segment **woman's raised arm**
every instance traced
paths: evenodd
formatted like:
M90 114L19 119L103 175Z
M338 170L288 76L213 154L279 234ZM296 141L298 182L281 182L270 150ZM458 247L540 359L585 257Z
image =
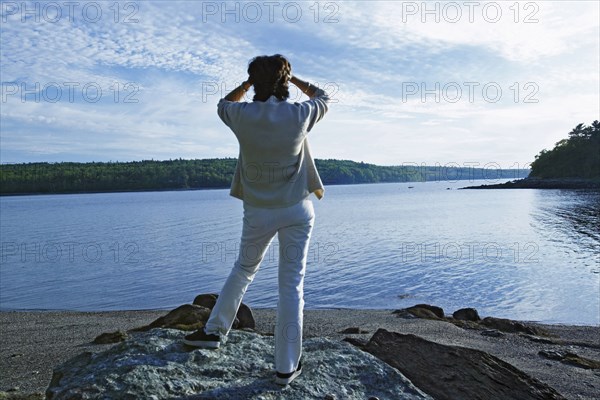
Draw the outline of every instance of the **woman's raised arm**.
M249 77L248 80L247 80L240 85L225 96L224 99L230 101L235 102L239 102L243 97L246 92L251 88L252 84L252 83Z

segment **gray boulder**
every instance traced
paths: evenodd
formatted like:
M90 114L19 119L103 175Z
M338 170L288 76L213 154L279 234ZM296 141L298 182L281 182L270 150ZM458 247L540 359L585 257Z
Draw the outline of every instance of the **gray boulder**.
M284 399L289 400L322 399L327 395L340 399L366 399L370 397L385 399L432 399L417 388L402 374L379 359L344 342L321 338L307 339L303 346L303 374L289 386L282 388L274 383L274 338L244 331L231 331L227 343L218 350L193 349L181 343L185 332L179 330L158 328L150 331L132 334L127 340L99 353L83 353L55 368L51 382L46 392L48 400L82 399Z

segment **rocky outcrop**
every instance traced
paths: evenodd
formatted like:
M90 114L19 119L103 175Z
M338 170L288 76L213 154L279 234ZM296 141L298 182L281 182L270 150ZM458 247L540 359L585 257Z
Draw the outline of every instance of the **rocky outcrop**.
M446 321L463 328L482 330L482 334L488 336L502 336L494 334L496 332L517 333L525 335L530 339L535 341L542 337L551 337L550 333L540 327L513 320L501 318L488 317L481 319L477 310L473 308L465 308L455 311L451 317L445 317L444 311L441 307L425 304L419 304L405 309L394 310L393 313L402 318L417 318L441 320Z
M124 332L119 330L119 331L112 332L106 333L101 334L96 337L93 342L95 344L108 344L117 343L123 341L127 338L127 333Z
M509 189L522 188L545 189L600 189L600 179L567 178L525 178L506 182L507 183L473 186L469 186L461 189Z
M236 316L233 326L234 329L243 329L247 328L251 329L255 329L255 320L251 308L245 304L241 303ZM194 299L193 304L205 307L211 310L214 306L218 297L218 294L200 294Z
M537 400L565 399L551 387L534 379L515 367L483 351L454 346L448 346L429 341L414 335L406 335L379 329L368 342L364 349L400 371L422 390L438 400L448 400L467 399L472 400L503 399Z
M427 304L417 304L417 305L404 309L397 310L392 313L398 314L399 317L406 317L413 316L418 318L431 319L444 319L445 317L444 310L440 307L435 306Z
M209 317L211 310L205 307L189 304L185 304L174 309L164 316L157 319L148 325L131 330L132 332L139 331L147 331L154 328L170 328L190 331L202 328Z
M185 332L172 329L154 329L148 332L135 333L127 340L99 353L84 353L55 368L52 380L46 392L48 400L117 398L122 399L276 399L297 400L330 398L363 400L371 397L383 399L431 399L415 387L404 375L377 358L356 348L348 343L322 338L313 338L305 341L303 347L303 374L287 387L281 388L274 383L274 338L244 331L231 331L227 344L216 350L193 349L181 343Z
M541 350L538 354L543 357L548 359L560 361L566 364L572 365L580 368L587 369L600 369L600 361L584 357L571 352L566 352L554 350Z
M481 319L476 309L472 308L463 308L458 310L453 313L453 318L459 320L471 321L476 322L480 321Z
M543 336L549 336L549 333L545 330L541 328L525 324L525 323L502 318L486 317L481 322L481 324L487 327L492 329L496 329L500 331L511 333L522 333L530 335Z
M178 307L168 313L164 316L157 319L148 325L132 329L131 332L142 331L147 331L154 328L170 328L191 331L199 329L203 327L210 316L211 311L215 304L218 294L202 294L195 297L193 304L185 304ZM232 327L234 329L254 329L256 324L251 308L245 304L241 303Z

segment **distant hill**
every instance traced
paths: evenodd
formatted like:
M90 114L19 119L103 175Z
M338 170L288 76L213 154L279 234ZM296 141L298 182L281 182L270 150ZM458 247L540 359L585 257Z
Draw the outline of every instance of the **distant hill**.
M67 193L191 189L214 188L225 188L230 186L237 160L233 158L203 159L187 160L181 159L162 161L151 160L128 162L100 162L78 163L71 162L6 164L0 165L0 194ZM318 160L316 165L324 185L393 182L442 181L485 179L514 179L526 176L530 170L476 168L452 166L420 166L416 165L390 166L382 166L346 160Z

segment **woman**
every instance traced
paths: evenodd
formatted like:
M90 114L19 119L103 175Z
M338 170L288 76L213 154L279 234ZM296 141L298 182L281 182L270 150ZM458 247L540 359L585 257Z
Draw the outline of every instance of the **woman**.
M247 288L252 281L273 238L277 233L279 242L279 296L275 337L275 355L276 383L287 385L301 373L301 362L303 314L303 284L309 243L314 221L314 208L309 196L312 192L320 199L323 195L324 189L309 150L307 134L327 112L329 99L324 91L292 75L290 63L282 56L278 54L271 56L260 56L251 60L248 69L248 79L218 102L218 115L237 137L240 147L239 157L230 193L243 201L244 217L239 255L204 328L185 337L185 344L205 348L217 348L225 341ZM290 81L311 99L303 102L288 102ZM253 85L255 94L252 102L240 102L244 95Z

